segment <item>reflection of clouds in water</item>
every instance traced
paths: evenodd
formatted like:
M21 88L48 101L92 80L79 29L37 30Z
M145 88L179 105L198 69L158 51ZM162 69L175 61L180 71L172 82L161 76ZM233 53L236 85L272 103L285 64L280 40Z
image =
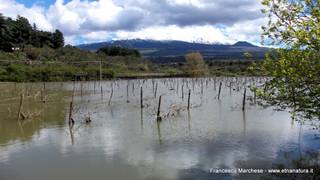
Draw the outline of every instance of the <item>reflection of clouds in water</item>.
M125 126L122 121L120 127L119 124L106 124L99 122L95 122L90 125L83 125L78 129L74 126L74 135L75 143L72 145L68 128L63 129L41 129L38 134L34 135L32 139L32 145L39 145L55 144L60 147L60 152L64 155L75 152L80 154L88 152L102 151L106 159L117 156L129 165L135 166L148 165L158 168L170 169L170 173L175 174L175 170L190 169L198 165L205 168L204 170L214 167L228 167L232 168L236 167L238 161L246 161L257 158L259 152L263 149L263 156L270 158L275 157L280 145L290 139L294 133L289 126L281 125L275 127L276 133L271 135L269 130L262 130L260 134L249 125L247 129L249 133L247 137L238 137L233 134L224 134L225 129L221 130L215 129L220 127L220 125L212 128L206 127L197 120L196 122L197 126L192 126L193 136L189 137L188 133L178 133L181 127L186 129L186 124L180 126L178 121L172 128L170 122L161 128L165 141L169 145L165 147L165 151L156 149L158 146L157 140L147 137L151 134L139 134L133 129L129 121ZM7 161L11 154L21 152L22 148L16 149L11 147L23 147L15 143L17 146L7 146L8 149L1 151L1 161ZM203 140L215 131L213 140L208 142L204 141L199 143L199 139ZM241 132L242 126L230 126L228 131L232 130L236 132ZM187 146L181 145L181 141L187 138L192 138ZM115 118L122 119L126 117L125 113ZM277 139L272 136L282 137ZM266 123L263 121L260 127ZM250 117L248 117L248 121L250 124ZM278 115L278 117L285 118L286 116L282 117ZM219 148L211 148L215 146ZM262 136L269 136L269 138Z
M166 167L168 167L176 169L189 169L198 164L199 162L199 152L195 152L197 151L195 148L191 149L185 149L182 147L178 147L180 148L170 149L168 151L157 154L160 163Z
M199 156L198 158L199 153L195 153L196 148L191 149L177 146L178 147L172 148L172 147L164 151L155 149L159 146L155 145L151 147L145 145L139 146L141 145L135 145L128 148L123 149L119 155L122 159L130 165L137 167L144 167L141 173L145 178L157 177L161 177L163 179L177 179L179 170L191 169L199 163ZM144 168L150 168L147 172Z
M73 145L70 136L69 129L65 129L65 136L60 136L60 140L57 142L60 147L60 152L65 155L75 152L78 153L90 152L93 150L103 151L106 156L111 156L115 155L115 153L119 151L118 134L112 129L107 126L101 127L96 126L94 127L83 125L77 129L74 127L73 131L74 141Z
M211 164L204 164L205 169L203 170L207 170L211 168L220 168L224 167L233 168L237 168L236 165L236 161L246 161L248 157L248 150L245 148L244 148L240 150L242 151L236 150L234 150L224 151L215 156L213 157L215 157Z
M142 155L141 153L141 156L136 156L136 154L130 154L132 155L126 157L129 164L134 165L138 165L142 163L152 165L159 167L171 168L176 169L186 169L191 168L196 165L199 161L198 154L191 151L187 149L169 149L168 151L164 152L160 152L158 153L152 150L146 152Z
M192 108L189 120L187 111L181 111L181 115L165 119L160 123L161 141L159 144L158 132L152 108L144 108L144 127L141 129L140 109L137 102L130 99L130 103L125 102L126 97L119 97L126 93L126 88L117 89L115 85L115 92L111 107L98 100L83 105L84 114L75 114L76 124L73 129L74 141L73 145L69 131L69 126L58 129L42 129L24 146L17 142L0 149L0 162L10 161L10 157L19 153L23 155L23 148L29 147L32 152L37 148L47 152L46 147L52 148L52 152L47 151L57 156L56 164L61 164L59 157L70 158L70 164L81 162L82 160L89 161L102 169L113 167L126 170L131 168L138 172L141 177L151 178L149 177L173 179L179 178L179 171L196 169L206 172L211 168L225 167L232 168L247 166L254 168L258 166L266 166L278 160L277 154L280 150L297 147L298 135L298 126L289 124L290 115L285 112L279 112L273 113L272 109L259 109L259 107L253 106L246 110L245 117L241 110L230 111L230 105L241 102L241 98L234 98L237 92L233 92L233 97L224 96L220 102L213 98L217 91L208 91L208 99L200 108ZM167 112L169 104L177 99L170 99L173 93L165 95L162 108L163 113ZM83 115L88 112L98 112L92 114L92 122L88 125L83 124ZM192 103L197 104L199 100L196 96L192 96ZM146 103L156 104L156 100L150 98ZM79 163L74 168L85 168L84 164ZM158 94L160 94L162 85L159 84ZM109 99L107 93L103 99ZM99 94L93 98L101 98ZM134 98L139 100L139 94ZM53 162L56 159L47 159ZM95 170L100 173L100 168ZM105 172L111 173L110 169Z
M32 136L28 142L22 142L22 140L16 140L8 143L4 146L0 146L0 162L3 163L7 162L12 156L18 153L20 153L26 148L30 148L31 146L33 147L38 145L39 146L50 143L50 131L52 130L46 129L41 129L39 132L33 135ZM51 138L55 138L54 136Z
M4 163L8 161L9 161L10 158L12 154L14 154L20 151L21 151L22 147L20 144L21 143L16 142L12 142L12 143L9 144L11 145L1 146L0 147L0 163Z

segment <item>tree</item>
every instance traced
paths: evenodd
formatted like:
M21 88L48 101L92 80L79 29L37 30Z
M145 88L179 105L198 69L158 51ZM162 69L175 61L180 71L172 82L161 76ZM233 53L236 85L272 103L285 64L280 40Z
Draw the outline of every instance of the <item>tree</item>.
M37 27L35 23L34 23L32 28L31 39L31 44L35 47L41 47L40 37L39 36L39 32Z
M7 21L4 16L3 17L1 13L0 14L0 50L9 51L11 51L13 46L11 42L10 44L10 38L11 40L9 29L7 22Z
M27 19L23 17L18 15L18 16L15 22L15 25L17 29L17 36L14 38L18 38L18 44L19 46L23 46L29 44L30 44L31 41L32 27Z
M16 20L10 19L12 18L4 17L0 12L0 50L7 51L12 51L12 47L18 47L22 49L28 45L31 45L35 47L42 47L59 48L64 46L64 38L62 33L57 29L53 34L52 32L42 31L38 30L36 25L31 26L28 20L21 16L17 16Z
M320 7L320 2L316 0L263 0L262 4L266 7L261 11L269 16L268 26L262 27L264 42L270 42L275 45L279 45L283 48L277 50L277 53L268 54L265 62L263 63L262 68L272 79L266 82L263 88L259 92L260 96L272 104L285 108L289 107L295 112L303 115L309 118L320 118Z
M64 38L62 32L58 30L55 30L54 34L53 32L53 40L52 45L53 43L53 48L54 48L56 49L64 46Z
M188 53L185 57L186 62L185 67L186 73L191 76L203 76L208 74L208 68L203 59L203 56L198 52L194 52L192 53Z
M248 60L249 60L253 58L253 56L250 52L246 52L242 55Z
M4 37L7 31L7 26L5 20L5 19L0 12L0 38L1 42L0 43L4 43L3 42L5 38Z
M106 55L111 56L128 56L141 57L141 56L138 50L134 49L126 48L127 47L112 46L109 46L101 48L96 52L98 53L102 52L103 53Z

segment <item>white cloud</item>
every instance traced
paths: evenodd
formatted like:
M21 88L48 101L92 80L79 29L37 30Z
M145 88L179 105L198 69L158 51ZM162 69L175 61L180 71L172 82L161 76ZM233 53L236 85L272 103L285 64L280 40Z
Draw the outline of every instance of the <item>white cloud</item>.
M169 3L175 5L192 5L198 7L204 7L204 6L203 2L202 4L200 0L168 0Z
M66 3L62 0L58 0L53 4L46 8L36 4L29 8L12 0L0 0L0 12L6 16L15 17L19 14L29 19L31 23L36 23L39 28L45 30L49 30L60 29L65 35L66 42L74 44L79 43L79 39L85 42L103 41L109 39L129 39L134 38L166 40L203 41L213 43L232 43L238 40L245 40L253 42L259 42L260 27L265 21L258 12L261 7L259 1L245 0L233 1L235 0L218 0L214 1L206 0L160 0L156 1L150 0L99 0L95 1L81 0L72 0Z
M117 19L115 18L121 10L121 8L113 4L112 0L106 0L94 1L90 2L88 1L84 1L74 0L66 4L63 3L63 0L57 0L55 4L50 6L47 15L49 20L58 28L68 35L82 33L86 31L91 30L92 27L87 26L102 27L114 22Z
M227 27L225 31L228 36L228 38L240 41L246 41L255 42L259 42L261 38L260 37L260 36L262 32L261 25L266 24L267 22L267 18L259 18L259 19L248 21L246 21L234 24L233 26Z
M45 9L39 6L35 5L30 8L27 8L23 5L18 3L13 0L0 0L0 12L5 16L9 17L14 18L18 15L20 15L28 18L28 20L32 23L36 23L38 27L40 29L52 31L53 29L52 23L48 21L48 19L45 14Z
M175 25L169 26L157 26L144 29L137 31L132 32L124 31L120 31L117 33L118 39L129 39L136 38L143 39L166 40L179 40L193 42L191 41L214 43L233 43L235 40L228 39L226 35L219 29L212 26L207 25L203 26L197 26L179 27Z

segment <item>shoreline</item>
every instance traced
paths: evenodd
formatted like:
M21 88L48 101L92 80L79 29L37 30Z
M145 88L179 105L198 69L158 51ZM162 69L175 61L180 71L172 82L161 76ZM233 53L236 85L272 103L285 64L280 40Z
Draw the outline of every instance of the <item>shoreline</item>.
M113 78L109 78L103 79L101 81L120 80L125 80L144 79L152 79L171 78L205 78L224 77L244 77L265 78L269 76L255 75L213 75L203 76L199 76L193 77L195 76L189 76L181 74L174 75L170 75L162 73L149 73L151 74L132 75L128 74L124 74L117 76ZM0 84L11 83L41 83L45 82L49 83L60 82L76 82L87 81L92 82L96 81L97 82L101 80L95 79L97 80L91 79L88 80L71 80L51 81L5 81L0 81Z

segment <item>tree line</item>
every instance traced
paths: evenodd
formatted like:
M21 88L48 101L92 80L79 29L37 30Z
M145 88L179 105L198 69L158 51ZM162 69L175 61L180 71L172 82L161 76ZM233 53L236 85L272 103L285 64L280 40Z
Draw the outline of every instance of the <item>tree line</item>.
M27 18L18 15L16 19L9 18L4 16L0 13L0 50L10 52L17 48L22 49L28 45L40 48L45 47L49 47L55 49L59 48L64 46L64 38L62 32L57 29L53 32L38 30L36 24L31 25Z
M106 46L108 47L103 47L98 50L97 53L103 53L107 55L108 56L128 56L141 57L141 55L139 51L135 49L125 48L127 47L113 46Z

